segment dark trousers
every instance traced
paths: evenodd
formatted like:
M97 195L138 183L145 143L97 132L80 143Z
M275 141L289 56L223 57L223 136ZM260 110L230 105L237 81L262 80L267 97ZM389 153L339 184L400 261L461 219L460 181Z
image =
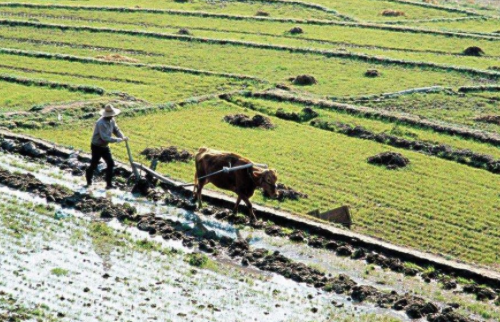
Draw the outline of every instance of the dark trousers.
M90 165L86 171L86 175L87 183L91 183L94 172L97 168L99 164L101 157L105 161L107 166L106 170L106 174L105 178L107 185L112 185L113 172L115 164L112 157L111 152L109 147L102 147L91 144L91 148L92 156Z

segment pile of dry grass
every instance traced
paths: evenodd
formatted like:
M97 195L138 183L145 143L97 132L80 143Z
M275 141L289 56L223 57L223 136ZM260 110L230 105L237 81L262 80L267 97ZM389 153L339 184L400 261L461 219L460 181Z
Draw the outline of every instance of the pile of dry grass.
M479 47L475 46L471 46L471 47L466 48L463 53L464 55L469 56L481 56L485 54L485 52Z
M372 70L368 70L365 72L365 76L368 77L378 77L380 76L380 72L379 71L375 69L370 69Z
M299 27L294 27L288 31L290 32L288 33L293 34L300 34L304 33L303 29Z
M266 129L270 129L274 128L274 126L269 118L258 114L252 117L244 114L237 114L233 115L227 115L224 117L224 121L232 125L247 128L257 128L257 127Z
M317 83L317 81L314 76L308 75L299 75L299 76L292 78L290 78L290 80L294 85L298 85L303 86L313 85Z
M191 32L186 28L181 28L180 30L179 28L178 34L181 35L191 35Z
M189 152L185 150L182 150L175 146L171 146L166 148L147 148L142 151L141 155L145 155L148 160L157 159L161 162L175 162L173 161L187 162L191 160L194 156Z
M120 62L135 63L139 63L139 60L125 56L118 54L111 54L107 55L104 55L96 56L97 60L98 59L115 62Z
M398 10L387 9L383 11L380 13L384 16L391 17L395 17L406 16L405 12Z
M410 163L409 159L405 158L402 154L393 152L385 152L368 158L368 163L372 164L381 165L385 166L388 169L396 169L406 167Z
M263 11L260 10L256 12L255 16L264 17L268 17L271 15L267 12Z

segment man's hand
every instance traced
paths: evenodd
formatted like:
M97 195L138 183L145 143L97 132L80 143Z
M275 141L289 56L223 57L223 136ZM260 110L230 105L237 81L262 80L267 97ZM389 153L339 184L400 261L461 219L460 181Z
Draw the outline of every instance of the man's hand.
M123 141L127 141L130 139L127 137L123 137L122 139Z

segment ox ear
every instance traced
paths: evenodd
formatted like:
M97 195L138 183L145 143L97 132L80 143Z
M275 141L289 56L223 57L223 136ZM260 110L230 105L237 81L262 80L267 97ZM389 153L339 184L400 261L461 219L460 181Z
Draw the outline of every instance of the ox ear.
M263 175L263 171L260 169L256 169L254 168L253 172L252 170L252 175L255 181L256 180L260 185Z

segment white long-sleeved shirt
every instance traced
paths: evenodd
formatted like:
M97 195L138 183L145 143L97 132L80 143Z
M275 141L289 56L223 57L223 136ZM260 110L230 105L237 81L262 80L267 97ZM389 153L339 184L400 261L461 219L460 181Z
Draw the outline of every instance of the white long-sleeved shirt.
M124 137L123 133L121 132L113 118L108 119L101 117L95 124L93 135L91 141L93 145L104 147L108 146L109 143L114 143L119 141L119 139ZM112 137L113 133L117 138Z

